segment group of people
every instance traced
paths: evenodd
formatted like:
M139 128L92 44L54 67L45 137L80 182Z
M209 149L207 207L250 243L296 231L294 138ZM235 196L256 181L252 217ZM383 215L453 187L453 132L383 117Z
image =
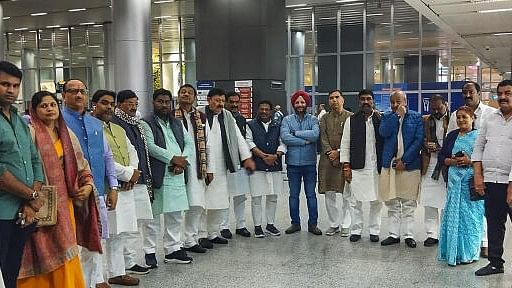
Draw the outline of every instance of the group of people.
M433 95L430 100L431 115L423 116L407 108L406 94L397 90L390 95L391 111L382 114L374 107L372 90L362 90L359 94L359 112L354 114L344 109L344 97L338 89L329 93L330 110L319 119L307 112L312 98L301 90L291 96L294 113L285 117L268 99L257 103L257 116L248 121L238 112L240 94L216 88L209 90L206 107L195 108L197 90L188 83L179 88L176 107L170 90L158 89L153 92L153 113L141 119L137 115L138 95L132 90L119 91L97 90L90 99L85 83L78 79L66 80L62 93L62 104L52 92L35 92L30 103L30 117L22 118L14 105L19 93L23 73L12 63L0 61L0 132L0 269L6 287L108 287L112 284L136 286L140 279L128 274L143 275L158 267L157 242L163 236L164 263L188 264L193 261L190 253L203 253L217 245L227 244L233 236L229 226L230 206L235 214L235 235L260 238L282 234L275 224L277 200L283 191L285 165L289 187L289 208L291 223L284 233L291 234L302 230L298 200L303 183L309 215L307 230L320 236L316 190L324 194L329 226L325 234L349 236L351 242L359 242L364 228L363 203L370 202L370 215L366 224L372 242L379 242L382 203L387 206L390 222L389 236L380 243L384 246L399 243L401 235L409 247L414 248L414 212L418 202L425 207L426 246L439 245L439 258L451 265L470 263L479 258L481 247L486 247L485 235L489 235L489 265L477 271L477 275L503 273L503 242L506 218L512 203L512 188L507 187L512 178L512 136L509 127L512 114L512 81L506 80L497 85L500 109L492 109L479 101L479 85L469 81L462 90L466 104L450 115L444 98ZM57 219L55 224L39 225L38 211L49 202L42 192L43 186L53 186L56 192ZM249 194L254 228L249 232L245 219L245 204ZM137 243L141 238L145 264L137 263ZM485 201L471 201L471 192L485 197ZM317 144L322 148L317 170ZM341 210L335 198L340 192L342 196ZM104 274L103 252L106 256L108 270ZM487 217L487 234L484 225L484 209Z

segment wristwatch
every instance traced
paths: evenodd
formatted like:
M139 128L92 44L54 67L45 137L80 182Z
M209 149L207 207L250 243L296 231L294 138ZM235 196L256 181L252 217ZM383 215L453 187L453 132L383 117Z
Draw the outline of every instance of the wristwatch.
M31 195L31 200L35 200L39 198L39 194L38 192L34 190Z

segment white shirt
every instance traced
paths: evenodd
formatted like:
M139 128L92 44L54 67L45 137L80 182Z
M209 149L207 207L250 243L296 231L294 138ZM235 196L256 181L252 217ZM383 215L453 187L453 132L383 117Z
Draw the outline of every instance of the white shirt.
M472 161L482 161L484 176L484 182L501 183L507 183L512 180L512 117L505 119L500 109L488 115L483 123L475 143L473 153L471 157Z
M498 109L496 109L490 106L486 105L481 102L480 102L475 112L474 113L476 118L474 122L475 128L479 130L486 117ZM458 127L456 121L456 111L455 111L451 114L448 127L447 132L448 133L454 130L458 129Z

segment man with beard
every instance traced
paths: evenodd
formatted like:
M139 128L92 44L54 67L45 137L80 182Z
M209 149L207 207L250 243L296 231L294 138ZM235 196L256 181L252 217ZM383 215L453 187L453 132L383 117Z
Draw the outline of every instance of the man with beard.
M348 237L349 233L350 222L349 191L344 192L345 180L341 169L340 158L340 145L343 128L347 120L352 114L343 108L344 103L344 99L340 90L334 90L329 93L329 103L331 110L319 119L320 123L320 142L321 152L318 167L318 192L325 195L325 204L329 223L329 227L325 234L330 237L339 232L341 227L341 237ZM342 200L341 209L338 209L336 198L338 193L342 193Z
M485 195L485 212L487 223L487 234L489 242L488 257L490 263L475 272L476 276L483 276L500 273L504 273L503 263L505 262L502 258L507 216L511 215L512 195L512 80L502 80L497 87L499 109L488 115L481 126L479 135L475 143L472 158L473 163L475 191L481 195Z
M262 198L265 194L266 206L265 204L266 227L266 231L275 237L281 234L274 224L278 195L282 193L283 187L282 162L282 157L286 152L286 147L280 139L280 123L272 120L272 103L263 99L258 105L258 117L248 123L247 136L247 142L252 152L254 160L256 164L256 170L250 178L252 215L255 228L254 233L256 238L261 238L265 237L262 227Z
M289 208L291 220L291 226L285 230L286 235L301 231L301 226L299 206L299 198L301 187L301 182L304 181L304 186L309 214L308 227L308 232L317 235L322 235L322 231L318 228L317 223L318 215L317 200L315 190L317 179L316 162L316 144L320 134L318 119L305 111L311 104L311 98L305 91L296 91L290 99L296 113L283 117L280 134L283 142L287 147L286 159L288 180L290 192L289 201Z
M233 200L233 207L236 223L236 234L245 237L250 237L251 234L246 227L245 218L245 208L246 194L250 193L249 181L249 177L245 169L239 169L242 167L236 167L237 172L228 174L228 185L230 194ZM247 120L239 113L240 95L236 92L232 91L227 93L226 97L227 99L227 103L226 107L232 114L240 131L242 136L246 139L246 130ZM232 234L229 228L229 208L225 213L223 221L221 224L221 236L228 239L232 238Z
M128 273L141 275L148 273L148 268L136 264L137 254L135 248L139 241L140 237L140 231L145 221L153 219L150 200L153 196L152 183L146 137L144 135L144 130L142 123L136 115L138 104L138 97L132 90L123 90L118 93L117 98L117 106L114 111L114 115L111 120L111 122L118 125L123 128L128 138L135 149L139 160L137 170L141 172L138 180L133 185L138 231L134 232L126 232L129 236L124 250L125 256L125 268ZM146 265L150 268L157 268L156 258L154 254L146 255Z
M19 274L25 243L35 228L33 224L37 219L35 214L42 206L45 200L39 195L44 177L42 163L38 152L31 137L30 132L22 117L20 117L14 104L19 94L22 77L22 71L12 63L5 61L0 61L0 130L2 134L0 138L0 258L1 273L0 278L0 286L10 288L16 288L16 280ZM4 281L1 282L2 274Z
M420 190L419 204L424 206L424 220L427 238L424 242L424 246L429 247L436 245L438 243L439 223L439 213L445 206L447 189L446 185L448 173L447 168L443 163L438 162L438 151L440 151L447 133L448 123L449 122L446 102L440 94L435 94L430 97L429 104L431 114L423 116L424 140L421 153L422 157L422 178Z
M187 196L189 203L189 210L185 211L184 222L184 237L185 235L184 250L197 253L205 253L207 248L212 248L211 246L203 247L198 242L199 230L201 219L205 219L206 198L205 200L207 165L207 157L206 134L205 128L206 120L206 115L198 110L193 106L197 95L196 89L191 84L185 84L178 90L178 106L170 112L176 119L181 120L186 130L195 143L193 155L196 156L186 160L191 164L187 172Z
M115 92L106 90L97 90L92 97L93 110L91 114L103 122L103 130L114 157L117 178L121 186L118 195L116 210L108 211L109 228L110 236L106 241L107 247L107 259L109 270L109 276L108 283L120 285L133 286L139 284L139 279L126 275L123 250L127 243L130 236L127 232L137 232L137 222L133 186L138 180L140 173L138 169L138 160L137 153L127 136L123 128L115 124L110 122L114 112L116 95Z
M254 171L255 165L247 144L238 127L232 113L224 109L225 95L224 89L214 88L209 91L207 98L209 104L205 108L205 113L207 117L207 145L212 148L209 149L208 160L209 158L207 181L208 185L206 193L207 213L207 227L208 239L201 241L207 246L213 246L212 243L219 244L226 244L229 242L224 238L219 236L219 232L225 210L229 208L228 172L232 173L236 172L241 163L246 170Z
M171 100L172 96L170 91L163 89L156 89L153 94L153 108L154 114L144 119L144 125L151 165L152 178L154 190L154 200L152 204L153 214L155 218L144 226L145 233L144 248L146 254L156 253L157 240L161 230L160 215L163 214L164 222L164 242L165 263L189 264L192 260L182 248L181 235L181 228L183 221L183 212L189 208L185 181L185 173L189 165L188 159L193 158L193 147L192 140L180 121L170 116Z
M379 133L383 139L382 171L380 176L379 191L379 197L387 205L390 222L389 237L381 242L382 247L400 243L400 230L404 232L405 243L411 248L416 248L414 237L414 213L417 203L421 175L420 171L421 163L420 151L423 143L423 126L420 113L407 109L407 101L405 93L401 91L395 91L390 95L391 111L383 115L379 129Z
M379 132L381 117L380 113L374 109L373 98L373 92L369 90L363 90L358 93L359 101L360 111L349 118L345 123L341 144L340 153L340 161L343 165L343 173L350 189L351 221L352 220L350 242L356 242L360 240L363 229L363 202L370 202L370 209L369 213L368 226L371 242L378 242L380 232L382 203L378 199L378 178L381 170L382 152L382 146L383 142Z
M80 143L84 157L89 163L93 177L95 186L98 192L99 198L100 219L102 224L102 239L109 238L107 209L114 210L116 206L118 185L112 152L103 132L102 122L86 112L87 96L87 90L85 85L82 81L75 79L70 79L64 84L62 93L64 104L62 110L62 114L67 126L75 133ZM81 253L81 261L85 280L87 287L95 287L100 288L111 287L104 281L102 257L100 253L87 250L86 248L82 248ZM105 186L106 182L110 186L108 190Z
M487 116L495 112L496 109L487 105L483 104L480 99L481 97L481 89L479 84L472 81L467 81L463 87L462 91L462 95L464 98L465 105L473 109L475 116L474 124L474 128L479 129L486 120ZM487 258L488 254L487 223L488 222L484 221L484 228L482 236L481 247L481 257ZM451 114L448 129L448 133L458 128L456 121L456 113L455 111Z

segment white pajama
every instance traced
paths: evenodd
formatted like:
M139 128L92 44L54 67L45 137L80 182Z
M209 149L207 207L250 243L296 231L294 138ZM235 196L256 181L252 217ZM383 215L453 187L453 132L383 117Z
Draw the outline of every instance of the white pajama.
M153 220L141 219L143 220L138 219L137 222L138 231L122 233L125 235L126 246L125 244L124 250L125 268L128 269L132 267L137 264L137 250L140 249L140 244L141 234L139 231L144 229L143 227L145 222L151 221Z
M185 211L184 222L184 235L185 239L184 246L186 248L190 248L198 244L198 237L201 218L202 214L204 210L201 206L189 206L189 210Z
M121 233L117 235L111 235L109 239L106 240L106 254L108 269L108 277L111 278L119 276L126 275L125 268L126 270L125 263L124 254L124 250L128 242L130 235L127 233ZM134 265L127 267L129 268L136 264L132 264Z
M254 196L251 200L252 215L254 224L254 226L261 226L263 222L262 211L263 213L262 200L263 196ZM277 205L277 195L266 195L265 197L266 201L265 208L266 224L274 224Z
M363 202L357 200L353 197L350 202L351 210L351 217L352 223L350 228L351 234L362 235L364 218L363 213ZM381 212L383 205L381 201L375 200L370 202L370 207L368 223L368 229L370 235L380 235L381 217Z
M241 194L243 195L232 196L233 202L233 208L235 216L236 224L236 229L246 228L245 209L245 202L247 198L245 194ZM220 227L221 231L223 229L229 229L229 223L230 209L224 209L222 221Z
M325 202L328 219L329 227L339 227L341 223L341 228L349 228L351 223L350 204L349 200L350 196L350 193L342 193L342 201L341 206L338 210L337 200L336 199L338 193L334 191L325 191Z
M399 238L401 234L400 232L402 228L404 238L414 238L414 223L415 225L414 213L418 203L414 200L408 200L401 198L395 198L385 202L388 209L388 216L390 221L389 226L389 236L395 238Z
M183 212L180 211L163 213L164 226L163 245L165 256L181 249L183 244L181 241L181 234L183 219ZM155 219L147 221L143 227L144 231L144 238L143 249L146 254L156 253L157 240L160 234L161 228L161 220L160 215L156 215Z
M438 209L438 208L425 206L424 209L424 221L426 232L427 238L431 238L438 239L439 227L439 211L442 209Z
M223 219L223 215L225 214L227 209L208 209L207 212L206 219L206 223L208 239L213 239L217 237L219 237L220 226Z
M81 250L80 257L82 269L83 274L86 285L86 287L91 288L95 288L96 284L105 282L104 277L103 264L103 260L102 256L99 252L91 251L84 247L82 247Z

